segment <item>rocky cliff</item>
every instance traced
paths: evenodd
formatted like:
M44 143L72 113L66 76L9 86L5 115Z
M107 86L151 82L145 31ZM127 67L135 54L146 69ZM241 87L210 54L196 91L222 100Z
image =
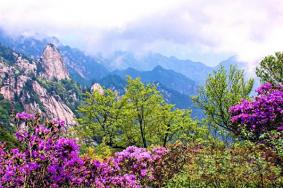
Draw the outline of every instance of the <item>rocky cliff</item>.
M37 61L24 57L20 54L12 51L0 45L0 94L6 99L21 106L21 109L16 110L23 110L30 113L39 113L50 118L60 118L70 125L75 124L75 116L70 107L66 105L65 101L56 93L50 91L43 83L70 78L65 68L60 54L54 46L50 44L45 49L41 59Z
M55 79L59 80L66 79L70 79L67 71L64 65L62 56L53 44L48 44L44 50L41 59L43 71L42 74L43 77L49 80L53 80Z

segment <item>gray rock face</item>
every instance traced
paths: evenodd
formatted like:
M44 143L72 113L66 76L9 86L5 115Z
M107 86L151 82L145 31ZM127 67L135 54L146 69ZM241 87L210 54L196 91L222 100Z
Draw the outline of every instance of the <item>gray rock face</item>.
M42 68L43 68L42 77L43 77L49 80L53 80L55 79L59 80L66 79L70 79L69 75L64 65L62 56L53 44L48 44L44 50L41 58Z
M75 124L75 120L74 119L75 115L74 114L68 106L62 101L57 99L49 94L48 93L46 89L41 86L38 82L33 82L32 86L33 90L39 97L40 102L42 103L45 111L45 114L50 118L58 118L63 120L67 123L65 124L71 125Z
M102 87L99 83L94 83L91 87L91 92L97 92L102 95L104 94L104 91Z
M61 98L50 93L40 83L36 78L40 76L42 80L43 79L47 79L50 81L55 79L59 80L64 79L69 79L68 73L64 67L61 56L54 46L48 45L43 54L41 62L35 62L24 58L17 54L14 56L18 58L13 64L9 64L4 61L0 60L0 94L2 94L4 98L12 102L16 101L20 103L23 107L25 112L32 113L41 113L42 115L52 119L53 118L57 118L61 119L65 121L67 125L75 125L75 116L71 109L67 106ZM44 65L42 72L38 73L39 65Z

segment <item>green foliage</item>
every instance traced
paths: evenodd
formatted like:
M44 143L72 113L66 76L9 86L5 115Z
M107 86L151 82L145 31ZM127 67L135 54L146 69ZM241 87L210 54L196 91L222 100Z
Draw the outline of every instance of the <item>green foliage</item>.
M11 132L6 129L0 125L0 142L5 142L5 143L8 148L12 148L19 145L19 144L16 139Z
M49 93L53 95L58 95L65 104L70 107L73 112L75 112L81 101L83 96L81 88L72 80L67 80L69 79L64 80L54 81L49 81L38 78L37 80L48 92Z
M9 101L4 99L2 94L0 94L0 124L6 128L8 129L9 127L10 117L11 109L11 105Z
M3 47L1 43L0 46L0 61L4 61L6 63L11 65L11 64L15 63L17 58L14 54L13 50L11 50L11 49L4 46Z
M166 153L162 158L161 164L156 164L155 172L156 174L155 184L158 185L155 187L161 187L163 186L177 174L183 171L185 166L188 163L190 155L189 153L189 149L188 145L185 145L179 142L177 142L173 144L168 146L167 148L169 152Z
M138 79L129 79L127 89L126 87L126 92L123 99L124 107L122 110L126 109L130 112L128 114L130 122L134 123L134 131L139 133L140 138L136 139L143 147L147 147L150 143L149 144L150 140L153 142L157 141L156 137L158 129L158 123L157 115L160 109L164 104L164 100L155 87L149 84L145 85ZM127 131L128 129L123 130Z
M283 132L281 131L282 132L274 130L269 132L268 132L264 134L260 137L260 141L266 144L266 145L271 147L277 154L280 159L281 157L282 167L283 169Z
M283 185L282 170L276 163L273 153L265 148L262 148L251 143L247 142L246 143L236 144L229 148L219 145L212 144L208 146L198 145L192 145L188 152L189 152L189 160L186 166L181 173L177 174L172 180L167 183L166 187L240 187L279 187Z
M88 93L87 92L85 102L84 100L84 105L79 108L79 112L84 115L78 119L80 126L75 128L78 134L89 146L93 142L100 143L104 142L109 145L114 147L114 140L116 140L117 134L117 128L116 124L119 123L119 118L120 112L117 110L120 108L117 102L117 97L114 91L107 89L109 90L104 90L104 95L98 92Z
M111 157L117 150L114 149L104 143L102 143L94 147L89 147L85 145L82 145L81 151L83 154L83 156L94 159L102 161L107 158Z
M256 73L258 77L260 77L262 82L269 82L275 84L283 84L283 52L276 52L274 56L272 55L265 57L260 63L259 67L256 68Z
M8 147L12 147L15 146L16 142L16 140L12 134L13 134L14 130L12 126L11 125L11 116L13 108L13 106L8 100L4 99L3 95L1 93L0 96L0 142L4 142L5 141Z
M11 125L12 122L13 124L13 116L18 112L22 111L22 106L17 102L19 101L14 101L12 102L4 98L2 94L0 94L0 126L1 126L3 130L5 130L9 132L13 132L13 128Z
M207 122L215 128L226 131L232 131L232 129L229 112L228 112L230 107L240 102L240 100L244 98L248 98L253 86L254 80L252 79L245 81L244 76L244 71L238 70L235 66L231 66L228 74L222 65L218 70L213 72L208 78L204 87L200 89L199 95L193 98L194 102L205 112Z
M176 142L178 140L186 142L203 138L207 135L206 129L198 125L197 122L191 119L189 110L185 110L175 109L174 106L166 103L163 98L154 85L148 84L144 84L138 79L133 79L129 78L125 94L120 96L115 92L109 89L105 89L103 93L96 91L92 93L88 93L84 103L79 109L81 116L78 120L80 125L75 128L77 133L84 141L88 145L92 145L98 143L104 143L113 148L124 148L131 145L146 147L153 145L160 145L167 146L167 144Z
M28 80L25 84L22 90L21 95L25 92L28 91L30 97L26 98L25 99L24 103L27 104L36 102L34 103L37 103L39 105L39 109L44 112L45 112L44 106L43 105L39 98L39 97L35 91L33 89L33 85L32 87L33 81L34 80Z

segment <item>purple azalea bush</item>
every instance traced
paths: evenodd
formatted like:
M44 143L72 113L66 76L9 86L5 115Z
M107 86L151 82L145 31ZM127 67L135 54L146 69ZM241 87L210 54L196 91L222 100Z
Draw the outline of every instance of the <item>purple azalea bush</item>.
M64 131L64 122L58 119L44 124L39 124L39 117L24 112L17 114L17 117L21 125L16 133L16 137L22 147L11 149L6 149L4 144L0 144L0 188L5 187L96 187L100 188L109 187L144 187L142 186L153 184L158 174L155 170L157 165L161 165L163 156L169 151L162 147L149 150L132 146L126 149L103 161L94 160L86 157L80 157L79 153L80 149L75 139L65 138L61 136Z
M237 127L238 133L243 128L244 128L253 134L254 138L257 139L262 135L270 131L283 131L283 85L274 86L270 83L264 83L261 87L257 89L257 95L253 101L243 100L240 104L230 107L231 120L234 126Z

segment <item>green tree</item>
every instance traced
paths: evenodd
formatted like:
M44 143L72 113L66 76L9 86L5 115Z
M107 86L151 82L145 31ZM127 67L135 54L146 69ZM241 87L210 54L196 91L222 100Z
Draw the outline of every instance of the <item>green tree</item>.
M174 109L174 105L166 104L160 108L160 109L158 117L159 126L159 130L157 130L157 134L156 134L159 140L159 145L167 146L168 143L173 143L177 141L178 140L180 140L184 142L193 141L199 141L198 139L204 138L208 133L206 128L200 126L196 121L191 118L191 110L186 110L188 109L183 110L179 109Z
M165 103L165 102L161 95L155 86L150 84L144 84L138 79L128 79L128 85L126 89L126 92L123 98L125 102L125 106L124 106L123 110L129 110L131 115L132 121L135 127L139 129L141 142L143 147L147 147L150 143L151 138L157 133L153 132L158 128L158 123L156 117L160 109L161 105Z
M95 91L92 93L88 93L85 102L79 109L82 116L79 119L79 126L75 128L79 136L83 138L86 143L102 143L113 148L124 148L131 145L146 147L153 145L161 145L166 146L170 143L174 143L178 140L184 141L193 140L197 140L200 136L208 135L204 128L199 126L196 121L192 120L190 116L191 114L189 110L183 110L175 109L173 105L167 104L157 89L155 85L149 84L143 84L140 79L133 79L129 78L125 94L122 96L118 96L116 92L108 89L103 92Z
M283 52L276 52L274 56L272 55L265 57L260 63L259 67L256 68L256 73L258 77L260 77L262 82L269 82L275 84L282 84L283 82Z
M103 90L103 94L98 91L93 91L92 93L88 93L83 105L79 107L78 111L82 114L81 118L77 119L80 125L75 128L80 137L84 138L84 142L90 145L94 143L99 143L103 142L108 145L112 147L119 147L118 145L114 145L117 134L117 126L120 122L119 110L118 95L110 89Z
M222 65L218 70L209 75L209 76L204 87L200 89L199 95L193 98L193 101L205 112L207 122L214 127L222 130L235 131L231 125L230 117L229 112L229 107L235 104L240 102L240 100L244 98L248 98L253 86L254 80L252 79L245 81L244 76L244 71L238 69L234 66L230 66L228 73Z

